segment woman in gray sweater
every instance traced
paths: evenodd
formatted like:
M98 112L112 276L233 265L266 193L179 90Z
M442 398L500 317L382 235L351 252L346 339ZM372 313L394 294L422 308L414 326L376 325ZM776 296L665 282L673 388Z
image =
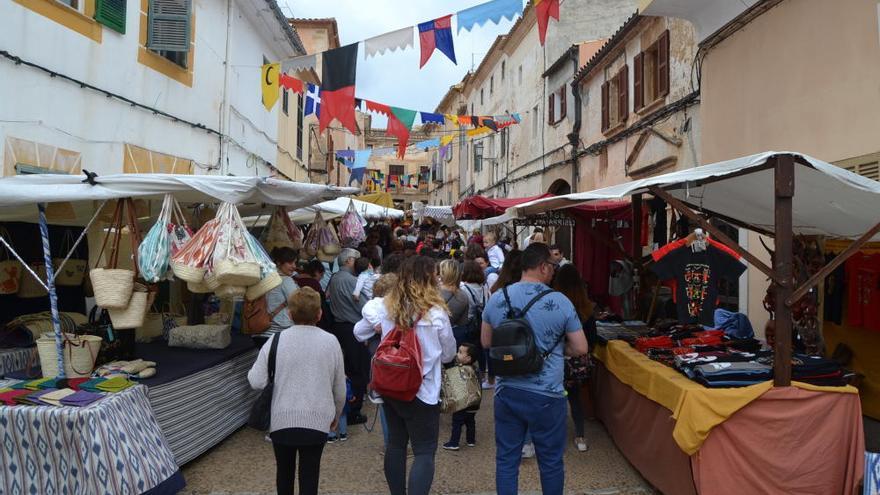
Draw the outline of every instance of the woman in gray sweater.
M297 455L299 458L299 493L305 495L318 493L320 458L330 430L335 429L346 399L346 387L342 351L335 337L315 326L321 317L321 300L318 293L306 286L290 295L288 307L293 326L276 334L262 347L257 359L247 376L253 389L264 389L268 382L268 363L272 339L280 339L277 346L274 390L272 399L270 432L277 464L276 482L278 494L293 494Z

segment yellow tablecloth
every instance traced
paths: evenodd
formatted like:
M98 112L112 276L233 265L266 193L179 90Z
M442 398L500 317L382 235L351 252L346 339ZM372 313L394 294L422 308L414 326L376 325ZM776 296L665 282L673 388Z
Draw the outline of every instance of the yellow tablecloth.
M773 386L771 381L740 388L708 388L691 380L674 369L650 359L623 341L612 341L605 345L597 345L593 351L593 356L602 362L615 377L641 394L670 410L676 423L673 432L673 437L680 448L689 455L696 454L712 429L723 422L737 411L757 399ZM793 381L792 385L807 390L857 394L858 390L852 386L838 387L821 387Z

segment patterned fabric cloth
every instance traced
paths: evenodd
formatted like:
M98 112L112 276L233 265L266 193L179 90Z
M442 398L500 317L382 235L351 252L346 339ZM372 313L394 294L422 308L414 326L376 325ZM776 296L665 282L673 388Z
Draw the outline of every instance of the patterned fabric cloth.
M177 466L156 421L146 394L146 387L135 386L82 409L63 407L0 407L0 462L4 467L0 482L0 493L12 495L36 493L102 494L144 493L170 480L182 484Z
M19 370L24 370L27 366L31 357L31 356L35 349L31 347L32 348L0 349L0 376L4 375L11 372ZM34 365L38 367L39 363L38 361Z

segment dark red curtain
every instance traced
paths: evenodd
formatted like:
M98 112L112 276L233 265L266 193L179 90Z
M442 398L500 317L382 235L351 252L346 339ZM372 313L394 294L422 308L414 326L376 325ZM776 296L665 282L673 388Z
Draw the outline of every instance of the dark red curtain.
M624 258L620 252L601 242L589 233L588 229L592 229L598 235L622 247L629 253L632 241L632 208L630 203L617 203L603 210L594 206L589 210L585 208L572 208L568 210L576 220L573 242L574 246L573 261L588 284L591 297L600 304L605 306L609 305L608 288L611 261Z

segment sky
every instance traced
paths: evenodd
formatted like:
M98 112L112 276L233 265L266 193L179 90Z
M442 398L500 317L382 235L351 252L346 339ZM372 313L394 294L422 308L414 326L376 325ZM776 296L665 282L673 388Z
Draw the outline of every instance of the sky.
M443 53L436 51L423 69L419 69L420 54L418 37L414 30L414 47L403 51L387 52L364 60L361 45L357 70L357 96L393 106L422 111L433 111L451 86L459 82L469 70L478 66L497 36L508 32L514 22L505 19L498 25L490 23L457 34L453 18L453 38L458 65L454 64ZM450 14L482 3L487 0L278 0L279 4L287 16L313 18L333 17L337 19L341 43L345 45ZM383 127L386 119L373 115L374 127Z

